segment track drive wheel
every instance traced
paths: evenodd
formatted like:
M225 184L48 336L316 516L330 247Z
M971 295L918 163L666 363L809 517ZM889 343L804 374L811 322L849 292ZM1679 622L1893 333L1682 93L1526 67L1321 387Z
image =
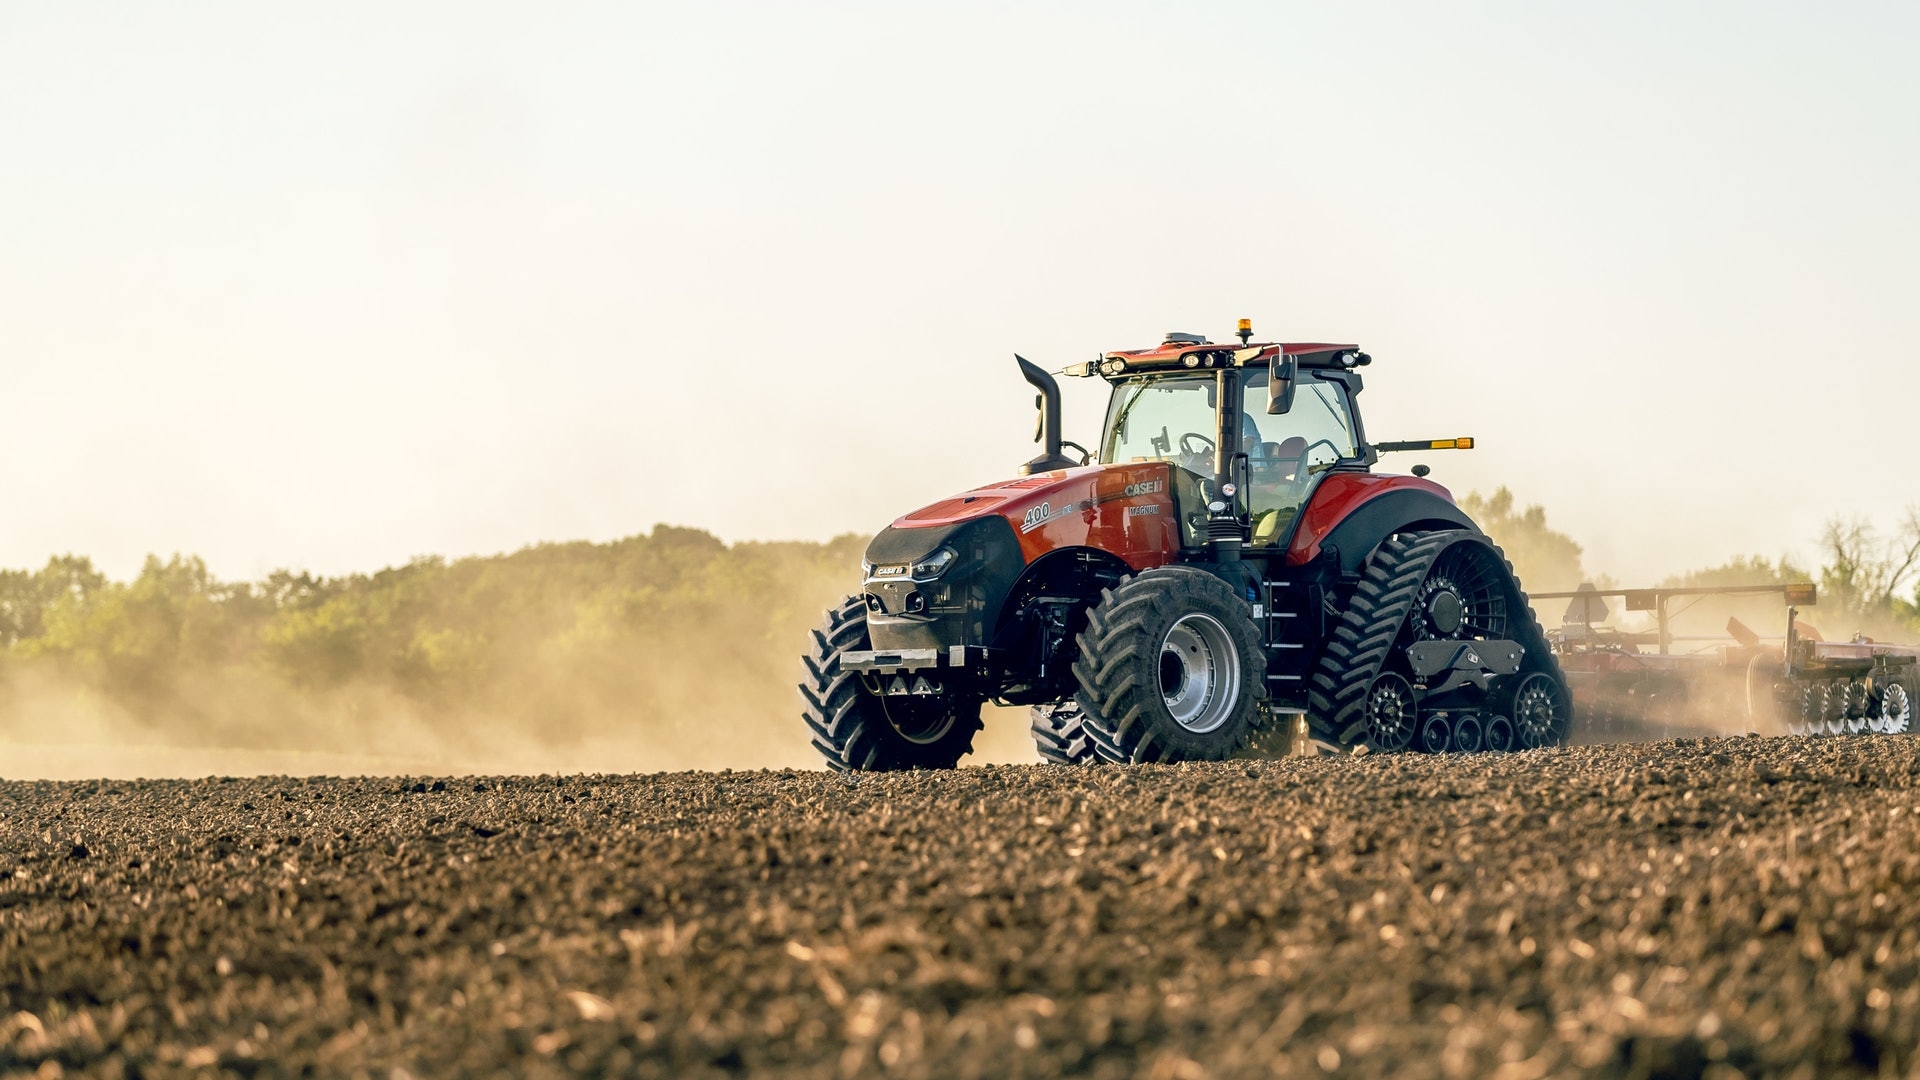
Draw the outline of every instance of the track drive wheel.
M1040 757L1047 763L1070 765L1091 764L1098 760L1093 744L1085 729L1083 713L1077 701L1069 701L1045 705L1034 705L1029 708L1032 734Z
M1103 592L1078 640L1080 655L1074 666L1084 729L1100 759L1118 763L1226 759L1246 744L1265 688L1266 659L1247 603L1222 579L1195 567L1171 566L1142 572Z
M1397 533L1372 553L1340 623L1334 628L1309 688L1308 738L1321 752L1390 752L1409 748L1438 753L1453 747L1454 721L1430 716L1405 733L1397 724L1381 724L1376 691L1387 674L1398 674L1400 646L1422 640L1512 639L1525 649L1522 671L1506 683L1517 690L1536 674L1554 689L1550 708L1542 714L1537 705L1531 719L1515 709L1513 697L1488 701L1487 708L1510 720L1514 749L1563 744L1571 725L1571 710L1564 676L1502 552L1481 534L1464 530ZM1485 720L1476 720L1478 745L1488 745Z
M860 597L849 597L827 612L823 623L811 633L799 690L812 742L835 772L953 768L972 748L973 735L981 728L980 701L951 694L879 696L869 692L856 672L841 670L840 659L845 652L870 647L864 605Z

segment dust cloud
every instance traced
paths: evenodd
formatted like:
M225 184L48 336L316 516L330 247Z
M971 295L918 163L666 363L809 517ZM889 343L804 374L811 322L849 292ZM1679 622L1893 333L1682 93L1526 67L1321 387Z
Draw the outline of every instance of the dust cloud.
M289 775L632 772L819 767L795 695L801 650L825 609L856 588L865 537L845 536L826 543L724 543L700 530L664 526L617 542L542 544L497 557L419 560L371 574L328 579L283 570L257 582L221 582L194 558L151 559L133 581L111 582L83 558L59 556L37 571L0 571L0 778L58 778L285 773ZM1678 690L1657 679L1629 695L1590 739L1767 730L1749 714L1747 673L1726 659L1728 617L1777 643L1786 614L1779 596L1684 601L1673 609L1674 653L1690 653L1691 684ZM1578 545L1504 490L1464 499L1536 593L1591 581ZM988 707L969 764L1035 762L1025 710ZM1604 622L1610 663L1658 672L1666 662L1646 640L1651 616L1624 610L1617 598ZM1734 584L1807 579L1791 565L1747 559L1659 584ZM1861 621L1840 597L1800 616L1833 638L1850 637ZM1565 600L1535 604L1542 625L1565 633Z
M856 587L862 537L824 543L723 543L701 531L663 526L650 533L607 544L544 544L508 555L448 562L429 558L374 574L327 580L282 572L252 584L217 582L194 558L152 559L132 582L109 582L83 559L57 558L40 571L0 573L0 776L15 778L129 777L259 773L340 774L611 772L821 766L807 739L794 688L806 634L826 607Z

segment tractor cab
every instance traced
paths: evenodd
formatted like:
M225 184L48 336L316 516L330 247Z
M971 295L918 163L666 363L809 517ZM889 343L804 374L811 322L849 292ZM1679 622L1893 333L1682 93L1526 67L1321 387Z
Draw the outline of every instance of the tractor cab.
M1165 462L1175 466L1177 487L1196 492L1191 505L1204 506L1226 491L1236 513L1248 521L1252 546L1269 547L1281 538L1306 501L1315 476L1338 466L1364 470L1370 463L1354 398L1362 382L1353 368L1367 361L1353 346L1271 344L1246 346L1228 353L1190 335L1169 335L1169 344L1147 352L1106 354L1098 369L1113 385L1097 459L1103 464ZM1182 522L1194 531L1189 543L1204 543L1204 519Z

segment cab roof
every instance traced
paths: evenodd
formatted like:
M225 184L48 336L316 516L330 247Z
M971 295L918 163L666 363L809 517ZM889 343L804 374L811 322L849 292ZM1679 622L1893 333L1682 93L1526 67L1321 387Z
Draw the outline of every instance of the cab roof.
M1367 364L1371 358L1356 345L1319 342L1277 342L1238 344L1218 344L1190 335L1168 335L1172 339L1154 348L1104 352L1098 361L1069 367L1064 374L1083 376L1100 375L1111 378L1142 371L1180 369L1212 369L1263 364L1280 355L1291 357L1302 367L1349 369Z
M1120 359L1145 365L1169 360L1179 363L1186 354L1197 352L1225 352L1238 354L1257 349L1257 355L1237 359L1240 366L1268 359L1277 352L1294 357L1300 362L1310 365L1324 356L1326 363L1333 363L1332 355L1344 352L1357 352L1359 347L1354 344L1322 343L1250 343L1246 345L1222 345L1206 341L1194 342L1175 341L1148 349L1111 351L1103 354L1103 359Z

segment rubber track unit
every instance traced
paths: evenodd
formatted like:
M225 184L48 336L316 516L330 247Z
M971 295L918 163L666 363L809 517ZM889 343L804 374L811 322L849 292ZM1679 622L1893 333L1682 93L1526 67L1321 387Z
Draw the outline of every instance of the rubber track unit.
M865 649L869 643L863 599L850 596L828 611L822 624L810 632L808 652L801 658L805 669L799 691L812 743L834 771L892 771L916 768L951 769L971 749L974 735L981 727L978 705L960 711L951 730L935 743L920 745L901 738L888 722L882 703L866 691L857 673L841 670L839 659L848 650Z
M1045 762L1066 765L1090 764L1098 760L1093 744L1084 727L1084 714L1076 701L1068 701L1049 705L1034 705L1029 708L1032 735L1039 755Z
M1248 742L1258 701L1265 698L1266 657L1248 607L1225 581L1207 571L1187 566L1166 566L1124 578L1117 586L1103 590L1099 601L1089 610L1087 628L1078 636L1079 656L1072 667L1080 687L1075 699L1084 715L1083 726L1099 759L1116 764L1226 759ZM1146 629L1201 609L1222 618L1242 641L1241 700L1221 727L1203 735L1182 732L1166 713L1156 674L1161 641ZM1153 654L1143 662L1142 649Z
M1525 650L1527 669L1544 671L1553 676L1566 694L1566 681L1544 635L1531 613L1522 587L1501 550L1485 538L1463 530L1405 533L1388 538L1371 556L1345 613L1333 632L1309 687L1308 739L1323 748L1347 753L1364 745L1371 751L1364 712L1365 694L1380 671L1407 620L1417 591L1441 553L1456 542L1483 542L1501 561L1512 587L1510 631Z

